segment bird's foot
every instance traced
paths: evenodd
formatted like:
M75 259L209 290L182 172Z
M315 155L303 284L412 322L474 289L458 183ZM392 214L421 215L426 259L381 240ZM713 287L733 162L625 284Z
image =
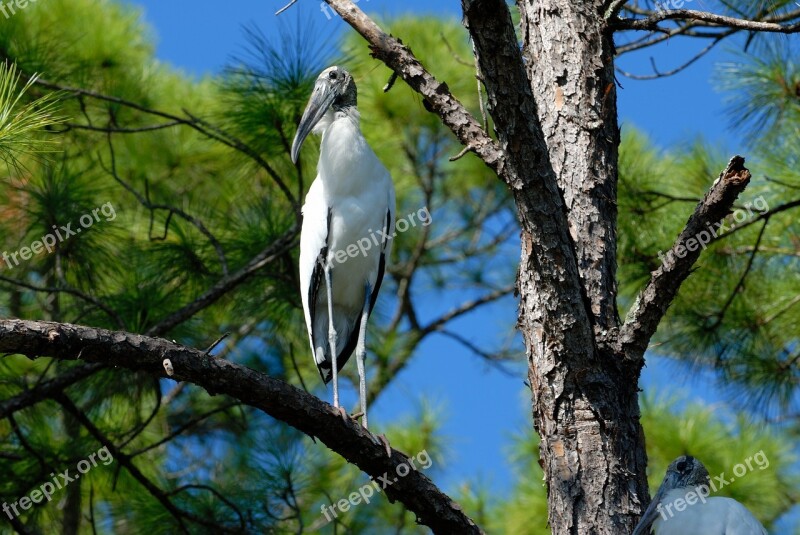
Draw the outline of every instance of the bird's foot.
M359 420L357 419L362 418L362 426L367 430L368 430L368 426L366 418L366 414L363 410L352 414L351 417L355 420Z
M343 407L338 406L334 408L337 410L341 416L346 425L349 421L349 417L346 411Z

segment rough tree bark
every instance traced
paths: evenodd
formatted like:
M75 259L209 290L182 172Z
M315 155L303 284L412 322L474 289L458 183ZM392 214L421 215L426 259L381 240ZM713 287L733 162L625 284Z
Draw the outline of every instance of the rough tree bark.
M555 533L625 533L632 529L641 504L647 497L646 464L638 407L638 368L624 365L609 343L619 323L616 308L616 186L618 134L613 73L613 48L602 19L598 19L599 2L553 1L546 8L537 2L521 2L524 61L517 49L510 16L502 0L464 3L464 11L478 54L500 140L510 134L505 146L511 160L521 139L514 131L504 132L505 125L524 121L537 126L539 140L532 148L545 163L531 159L518 166L520 189L513 188L522 226L522 253L518 284L520 300L519 323L527 348L534 425L541 438L541 459L549 491L549 521ZM553 169L548 192L538 192L536 187L542 167ZM547 240L559 232L566 235L551 262L542 262L554 248ZM551 214L535 214L545 200L560 206ZM508 98L509 88L526 87L514 92L526 96L523 106ZM503 80L502 74L516 69L519 81ZM499 38L507 46L504 52L491 40ZM554 224L558 229L542 226L536 222ZM503 95L503 102L495 101L494 94Z

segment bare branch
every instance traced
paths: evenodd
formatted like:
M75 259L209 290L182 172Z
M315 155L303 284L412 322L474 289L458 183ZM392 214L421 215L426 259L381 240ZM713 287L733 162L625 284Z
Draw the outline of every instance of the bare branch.
M117 170L116 157L111 133L107 133L107 140L111 162L110 169L106 169L101 160L100 165L107 172L125 189L135 196L139 203L150 211L151 231L153 222L153 214L155 210L167 210L170 215L167 220L174 214L180 217L197 228L197 230L207 238L216 252L222 269L223 275L228 276L228 266L226 257L221 245L217 239L207 228L201 220L189 214L183 210L175 206L154 203L150 201L149 194L143 195L120 177Z
M276 11L275 16L279 15L290 8L291 7L298 1L296 0L290 0L288 4Z
M421 329L421 335L426 335L439 329L447 323L454 319L468 313L485 304L496 301L501 298L512 294L515 288L515 283L505 287L497 289L481 297L471 301L463 303L459 306L430 322Z
M237 407L242 404L234 401L230 401L217 408L208 411L201 415L191 419L187 422L178 426L165 436L157 441L134 452L129 456L132 458L147 452L169 442L187 430L197 425L215 414L226 411L231 408Z
M699 244L699 236L703 233L707 234L710 240L715 227L729 212L739 194L745 189L751 177L751 173L744 166L744 157L735 156L696 208L670 250L664 255L662 265L652 273L650 281L641 292L628 314L619 336L619 349L628 358L640 363L650 340L684 280L688 277L694 264L700 255L702 248Z
M60 133L74 129L116 134L128 134L148 132L170 128L184 124L178 121L170 121L164 123L144 126L140 127L103 127L86 124L87 125L69 122L63 123L65 130L59 130L55 129L53 133Z
M780 24L776 22L758 21L743 19L701 11L680 9L682 10L665 10L659 11L643 19L622 19L615 21L612 25L619 30L661 30L657 23L669 20L686 20L693 21L697 26L714 27L719 27L760 32L782 33L787 34L800 32L800 21L785 25Z
M610 0L606 5L605 19L610 20L616 17L623 8L625 4L628 0Z
M233 289L249 279L249 277L290 250L295 246L299 228L296 224L251 260L242 268L231 275L222 278L212 287L194 301L184 306L148 330L145 334L153 336L161 335L195 315L199 311L209 306Z
M722 38L719 38L714 40L710 43L694 56L679 66L666 72L660 72L655 64L655 60L651 57L651 64L653 68L654 74L648 75L638 75L625 71L618 67L616 67L616 71L631 79L638 80L648 80L668 77L676 74L684 70L699 60L712 50L715 46L721 42Z

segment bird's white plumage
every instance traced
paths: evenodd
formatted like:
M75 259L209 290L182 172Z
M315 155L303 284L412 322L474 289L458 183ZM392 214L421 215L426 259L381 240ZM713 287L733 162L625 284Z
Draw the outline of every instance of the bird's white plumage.
M392 235L394 227L395 193L390 175L369 146L360 131L358 112L353 108L347 113L330 109L313 130L322 134L317 176L310 188L304 203L300 250L300 280L304 312L314 359L319 366L324 359L328 341L328 304L324 287L318 292L316 303L309 303L314 268L321 250L327 245L327 262L331 262L334 327L337 333L337 353L341 351L353 330L357 329L364 304L366 283L375 290L381 253L388 258L391 248L391 238L384 246L382 232ZM330 235L328 229L328 216L331 212ZM314 307L314 325L311 319L311 307ZM336 261L345 257L344 262Z
M651 527L656 535L767 535L767 532L755 517L739 502L730 498L722 497L708 497L691 505L683 504L683 511L676 511L676 501L680 499L685 501L688 489L684 488L670 490L661 501L659 515Z

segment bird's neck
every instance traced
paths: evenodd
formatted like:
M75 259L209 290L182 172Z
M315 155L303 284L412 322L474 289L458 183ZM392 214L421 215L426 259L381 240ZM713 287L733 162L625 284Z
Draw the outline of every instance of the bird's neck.
M318 171L327 195L338 196L350 196L359 194L369 188L371 183L380 172L381 165L360 131L358 111L354 108L336 111L330 114L332 119L323 132L318 165Z
M348 120L354 123L356 128L359 128L360 122L360 113L356 107L330 107L323 116L313 128L313 133L322 136L324 141L326 131L330 128L333 123L339 120Z

